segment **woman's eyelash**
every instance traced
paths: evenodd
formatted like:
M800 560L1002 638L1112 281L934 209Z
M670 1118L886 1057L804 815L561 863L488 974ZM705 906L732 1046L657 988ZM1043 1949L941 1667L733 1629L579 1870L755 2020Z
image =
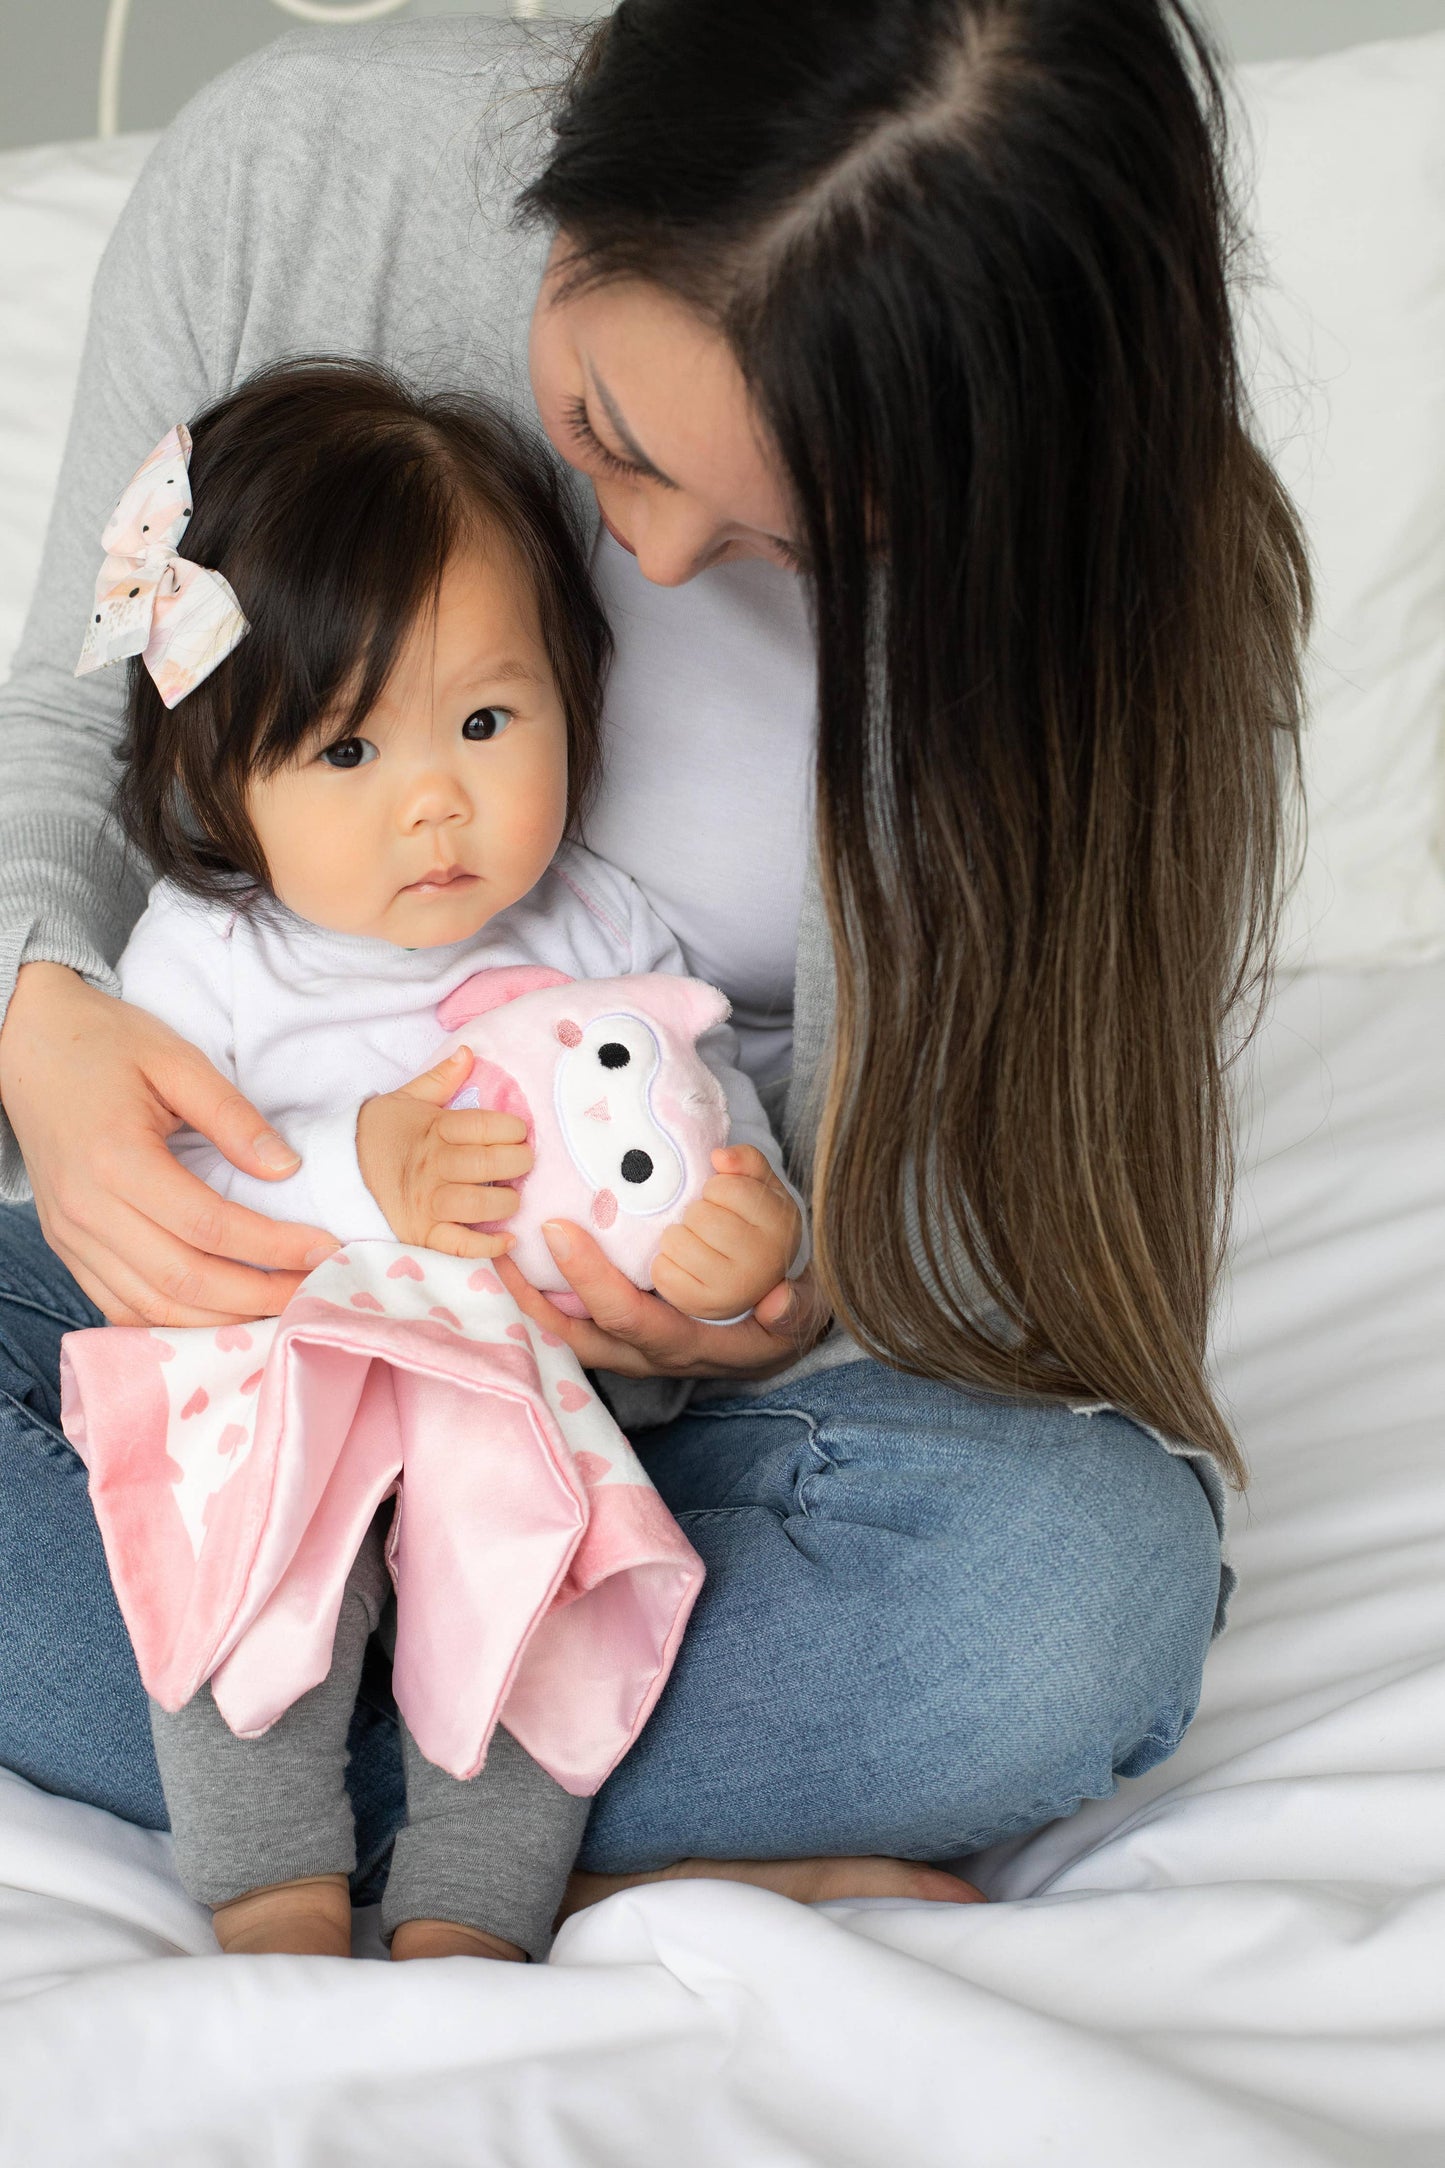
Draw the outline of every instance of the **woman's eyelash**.
M605 471L615 475L635 479L647 471L620 457L601 441L591 423L585 400L581 396L566 400L564 411L567 428L574 439ZM786 569L802 573L807 564L803 554L780 538L770 538Z
M591 423L584 398L577 397L567 401L565 411L567 426L576 441L609 473L635 478L644 471L612 452L597 435Z

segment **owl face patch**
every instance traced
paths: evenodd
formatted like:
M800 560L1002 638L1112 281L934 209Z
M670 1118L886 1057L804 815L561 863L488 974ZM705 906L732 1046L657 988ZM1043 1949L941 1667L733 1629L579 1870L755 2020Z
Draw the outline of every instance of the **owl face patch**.
M619 1212L638 1217L668 1210L680 1196L686 1172L681 1153L653 1110L651 1087L662 1065L662 1051L655 1032L641 1017L620 1012L594 1019L584 1027L564 1017L555 1028L565 1050L556 1069L555 1102L558 1124L574 1164L594 1194L590 1216L598 1227L611 1227Z

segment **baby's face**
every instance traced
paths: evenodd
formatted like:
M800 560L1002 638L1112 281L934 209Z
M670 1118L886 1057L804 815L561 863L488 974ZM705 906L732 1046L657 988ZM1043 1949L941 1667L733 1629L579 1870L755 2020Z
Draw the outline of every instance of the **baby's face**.
M510 549L499 543L458 553L446 569L434 618L425 613L409 636L380 701L352 736L315 739L285 768L248 786L247 806L277 897L299 916L334 931L381 938L404 948L429 948L469 938L534 886L557 849L566 823L567 721L543 643L533 589Z

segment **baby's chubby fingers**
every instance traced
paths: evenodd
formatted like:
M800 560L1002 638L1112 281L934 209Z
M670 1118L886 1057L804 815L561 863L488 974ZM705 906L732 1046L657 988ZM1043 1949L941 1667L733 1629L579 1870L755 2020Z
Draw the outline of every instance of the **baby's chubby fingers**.
M436 1133L442 1144L472 1149L480 1147L526 1149L526 1126L518 1116L486 1109L457 1108L444 1111L437 1120Z
M787 1194L774 1169L761 1151L750 1145L730 1145L713 1150L710 1156L711 1164L719 1176L740 1176L775 1187Z
M655 1278L659 1269L672 1269L705 1286L728 1268L739 1245L735 1242L729 1250L710 1243L686 1222L676 1222L665 1231L654 1261L654 1281L668 1300L673 1299ZM738 1230L745 1238L747 1230Z
M495 1222L512 1216L518 1209L520 1201L517 1191L508 1187L495 1187L470 1184L443 1183L434 1191L431 1208L437 1221L468 1225L479 1222Z
M436 1124L432 1163L439 1183L463 1187L488 1187L517 1181L531 1171L535 1155L526 1140L525 1124L516 1116L483 1109L460 1109L442 1113ZM505 1209L516 1210L515 1198Z
M532 1149L524 1143L493 1145L436 1145L432 1162L438 1180L444 1183L473 1186L515 1182L530 1173L533 1163Z
M396 1096L412 1099L427 1105L442 1107L453 1094L461 1088L470 1070L474 1058L467 1047L459 1046L435 1066L398 1088Z
M458 1258L493 1260L503 1257L514 1246L515 1238L509 1234L481 1233L468 1226L439 1220L427 1234L424 1246Z
M701 1190L702 1199L739 1215L754 1225L772 1227L780 1223L780 1219L796 1212L795 1203L784 1183L760 1153L750 1147L728 1147L711 1155L716 1171ZM745 1165L732 1164L737 1161L747 1161Z

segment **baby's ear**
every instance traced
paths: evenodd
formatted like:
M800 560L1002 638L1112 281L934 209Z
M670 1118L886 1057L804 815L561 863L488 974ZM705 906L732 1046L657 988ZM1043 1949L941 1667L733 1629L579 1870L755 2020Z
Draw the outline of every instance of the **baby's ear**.
M437 1017L440 1028L449 1033L459 1030L470 1021L527 994L572 983L567 975L546 967L524 965L511 967L496 967L478 972L458 986L438 1007Z
M649 979L646 1009L682 1039L692 1041L714 1026L727 1020L731 1012L730 1002L718 989L700 980L657 974Z

